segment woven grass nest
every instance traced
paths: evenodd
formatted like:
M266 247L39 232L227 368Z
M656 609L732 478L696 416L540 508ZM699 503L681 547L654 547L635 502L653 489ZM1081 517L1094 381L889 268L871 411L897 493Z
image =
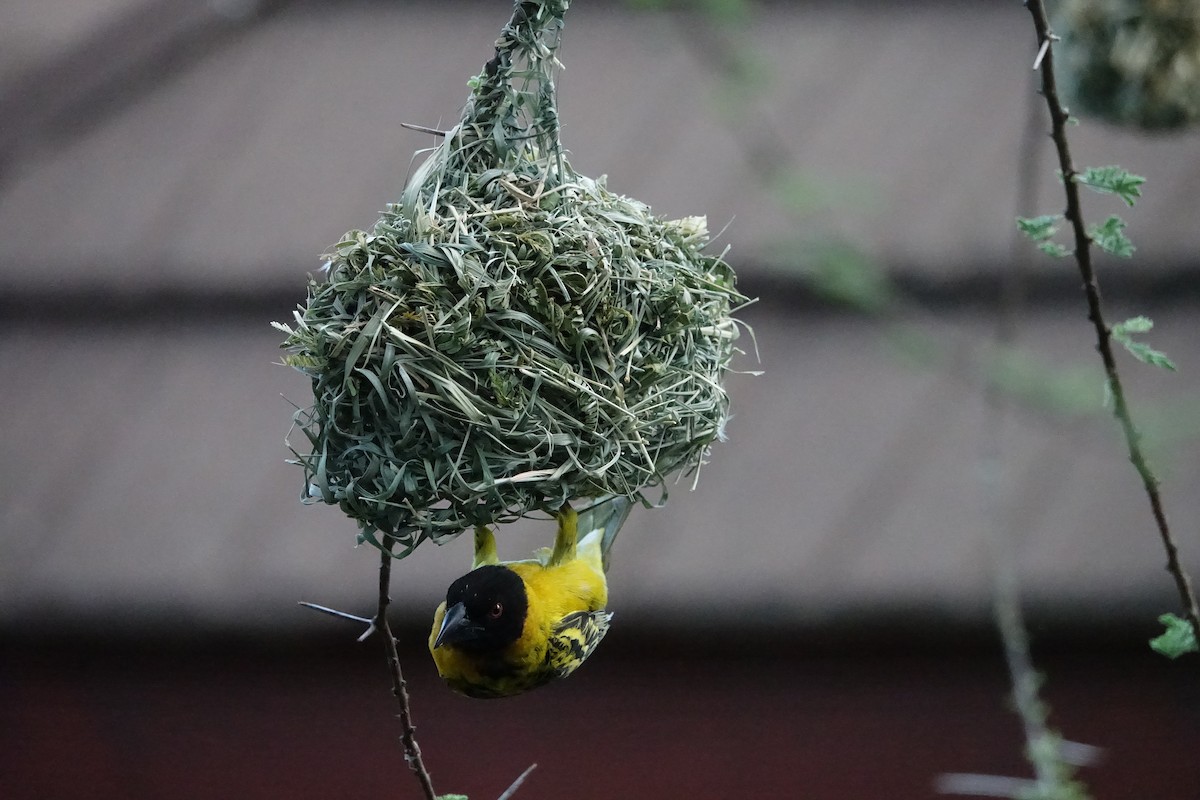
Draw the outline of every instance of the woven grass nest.
M1200 120L1200 4L1192 0L1065 0L1057 6L1053 19L1055 31L1063 40L1056 49L1063 92L1073 111L1089 114L1111 123L1151 131L1167 131L1191 125Z
M361 538L378 545L380 532L404 546L404 556L427 538L442 542L470 527L556 511L567 501L613 494L645 500L644 491L704 462L709 445L723 434L729 403L723 386L740 328L730 313L747 300L735 290L735 275L722 257L708 253L705 219L660 220L643 203L609 192L603 181L574 173L560 148L552 75L566 1L519 1L482 74L475 79L463 117L414 173L401 196L368 231L353 230L333 247L323 281L310 279L307 302L286 327L286 363L311 376L315 403L295 416L312 449L297 455L309 500L335 504L359 523Z

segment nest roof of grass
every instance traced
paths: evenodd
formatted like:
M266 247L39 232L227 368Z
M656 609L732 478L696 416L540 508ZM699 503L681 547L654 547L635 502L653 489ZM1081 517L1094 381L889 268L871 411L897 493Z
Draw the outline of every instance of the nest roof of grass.
M702 252L709 239L703 218L663 221L641 203L609 192L603 182L574 173L560 147L551 73L566 5L562 0L520 1L483 73L476 80L464 117L413 175L399 202L390 206L370 231L351 231L332 249L324 281L310 281L308 299L287 331L285 362L312 376L315 404L296 415L312 451L295 455L304 468L308 497L332 503L359 522L362 538L376 544L379 531L402 543L405 555L426 539L444 540L473 525L507 521L538 511L552 513L573 498L618 494L638 498L672 473L699 466L727 419L728 399L722 385L739 329L730 312L744 301L723 258Z

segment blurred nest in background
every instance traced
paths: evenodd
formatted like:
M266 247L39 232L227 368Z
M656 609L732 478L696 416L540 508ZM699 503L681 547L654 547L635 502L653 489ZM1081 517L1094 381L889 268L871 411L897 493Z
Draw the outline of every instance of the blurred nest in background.
M562 0L520 1L474 89L463 118L413 175L399 203L391 205L370 231L350 231L330 254L325 281L310 281L308 299L286 331L287 362L313 378L314 404L296 415L312 451L297 454L309 498L335 504L360 523L361 537L378 545L378 531L399 540L408 553L427 537L441 542L472 525L509 521L534 512L555 513L568 499L613 494L641 498L643 490L702 463L709 445L722 434L729 403L721 383L735 350L738 326L730 313L746 300L735 289L733 272L721 257L702 252L709 240L703 217L669 221L654 217L645 204L608 192L603 182L573 172L559 143L552 71L566 3Z
M1062 92L1072 111L1091 115L1115 124L1157 131L1181 128L1200 120L1200 5L1192 0L1063 0L1053 15L1054 32L1063 40L1055 49Z

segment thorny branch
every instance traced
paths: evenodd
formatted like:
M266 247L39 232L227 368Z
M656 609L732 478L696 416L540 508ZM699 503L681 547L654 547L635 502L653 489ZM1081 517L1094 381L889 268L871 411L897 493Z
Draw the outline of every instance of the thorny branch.
M1123 432L1131 461L1143 483L1167 557L1167 569L1174 579L1187 618L1198 641L1200 641L1200 611L1188 574L1181 565L1162 502L1158 479L1148 462L1141 445L1141 436L1133 421L1120 378L1111 344L1111 330L1103 317L1100 290L1091 261L1090 238L1086 231L1082 213L1078 185L1066 134L1069 116L1059 99L1054 71L1053 41L1057 38L1051 32L1043 0L1025 0L1025 5L1032 15L1039 46L1038 64L1041 74L1041 92L1046 102L1051 120L1051 135L1057 152L1067 203L1065 215L1071 226L1075 243L1074 254L1082 279L1089 311L1088 318L1096 329L1097 345L1107 377L1116 417Z
M439 800L433 788L430 776L424 765L420 749L415 737L415 726L412 720L406 682L401 671L395 639L387 621L387 611L390 604L390 579L392 563L395 559L394 548L396 543L394 537L386 536L382 540L379 580L379 595L376 615L369 619L313 603L302 601L300 605L338 618L366 624L368 628L357 638L360 643L378 632L384 637L386 655L393 686L393 694L399 703L402 732L401 740L405 751L405 760L418 779L426 800ZM536 762L523 771L500 796L497 800L510 800L536 767Z
M399 718L402 728L401 740L404 748L406 762L415 775L427 800L437 800L430 776L423 762L420 749L415 737L415 727L412 720L406 683L403 677L397 651L396 642L387 620L387 612L390 601L390 580L393 557L392 550L394 543L390 536L384 536L379 573L379 593L377 611L369 629L361 638L366 638L373 631L377 631L382 635L392 682L392 692L400 706Z

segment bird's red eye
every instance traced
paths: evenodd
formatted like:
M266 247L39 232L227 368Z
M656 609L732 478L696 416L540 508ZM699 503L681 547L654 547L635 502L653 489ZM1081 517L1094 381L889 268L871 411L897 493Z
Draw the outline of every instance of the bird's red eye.
M497 601L491 607L488 612L488 617L492 619L497 619L503 614L503 604Z

